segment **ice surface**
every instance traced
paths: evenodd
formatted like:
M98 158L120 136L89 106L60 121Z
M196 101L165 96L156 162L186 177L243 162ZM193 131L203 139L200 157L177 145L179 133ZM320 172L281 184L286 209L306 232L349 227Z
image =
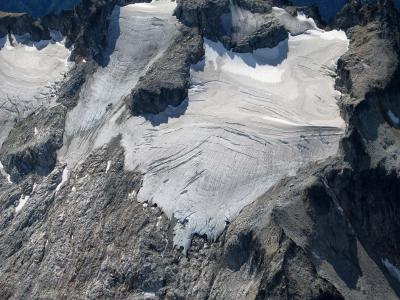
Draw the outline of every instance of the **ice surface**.
M116 31L121 32L114 44L110 40L110 60L107 66L97 71L83 89L78 106L68 114L63 148L58 156L72 168L94 148L102 146L114 137L119 136L125 149L125 169L138 170L144 174L143 185L137 196L139 201L145 203L157 203L169 217L175 217L178 221L175 231L174 244L187 247L192 233L207 234L210 239L216 238L243 207L253 201L286 174L294 175L297 169L307 163L335 154L345 125L339 114L336 99L339 95L334 89L333 71L339 57L347 51L348 41L342 32L324 32L303 16L288 19L293 27L307 32L292 36L273 49L259 49L251 53L234 53L225 49L220 43L205 40L205 60L192 67L191 73L192 85L188 99L178 107L170 107L164 112L156 116L131 117L122 100L135 85L139 77L158 56L168 47L176 33L176 20L171 16L175 4L163 1L150 4L130 5L114 11L109 36Z
M394 265L386 258L384 259L382 259L382 261L384 265L388 271L391 275L392 276L400 283L400 270Z
M43 105L50 106L52 102L51 95L56 81L61 79L63 74L68 71L70 66L67 62L70 52L59 39L59 34L53 33L53 36L58 38L48 41L30 42L29 35L23 36L10 36L13 41L12 45L7 37L0 39L0 80L2 84L0 86L0 146L13 126L15 121L27 116L34 110Z

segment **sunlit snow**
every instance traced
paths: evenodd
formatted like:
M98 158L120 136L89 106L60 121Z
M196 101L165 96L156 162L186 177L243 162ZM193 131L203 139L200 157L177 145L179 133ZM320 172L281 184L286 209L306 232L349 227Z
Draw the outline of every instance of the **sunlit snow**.
M61 182L57 185L56 190L57 193L67 182L69 178L70 173L69 172L69 171L66 167L63 169Z
M0 172L3 176L7 178L8 183L12 184L11 177L4 169L4 167L2 163L1 162L0 160Z
M27 196L21 195L19 202L15 209L16 214L17 213L24 207L28 200L29 200L30 196L26 195Z
M400 117L396 116L390 109L388 112L388 115L390 119L393 123L394 125L399 126L400 126Z
M72 65L66 61L70 55L70 51L65 47L60 35L58 32L52 32L53 40L34 42L31 41L29 35L19 36L13 36L0 38L0 80L2 83L0 86L0 122L1 126L0 139L0 145L1 145L16 121L22 119L41 106L48 106L52 105L52 99L51 95L56 81L62 79L62 76Z
M297 169L308 162L325 158L336 153L344 127L336 102L339 93L334 90L334 71L338 58L347 51L348 41L343 32L325 32L316 28L314 23L303 16L293 17L278 10L274 12L296 30L296 36L291 36L273 49L259 49L251 53L238 54L227 50L219 43L205 40L205 59L191 68L192 87L189 92L189 98L176 108L170 107L163 113L155 116L133 117L127 111L123 99L152 62L172 43L177 30L177 20L171 17L175 4L167 1L156 1L150 4L135 4L116 9L111 20L110 37L110 60L107 66L98 70L84 87L77 107L68 114L63 148L58 156L72 168L92 150L109 142L111 138L120 135L125 149L125 169L138 170L144 174L143 185L137 196L140 203L157 203L169 217L173 216L178 220L174 240L177 245L187 247L192 233L207 234L210 239L216 238L245 205L249 204L285 175L294 175ZM114 43L115 32L121 33Z

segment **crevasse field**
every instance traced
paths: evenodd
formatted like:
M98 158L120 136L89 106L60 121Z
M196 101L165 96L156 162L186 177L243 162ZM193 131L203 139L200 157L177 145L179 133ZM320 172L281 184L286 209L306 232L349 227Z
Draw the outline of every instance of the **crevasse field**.
M122 98L128 95L144 72L170 45L178 31L179 24L172 14L176 3L165 0L146 4L136 4L114 9L108 36L110 60L106 67L98 69L82 90L78 105L68 113L63 147L58 154L59 161L67 164L67 170L72 170L95 148L103 146L119 135L126 154L125 169L138 170L144 174L143 186L137 196L139 201L155 203L169 216L177 219L174 242L179 246L186 247L192 233L205 234L212 239L216 238L244 206L252 202L285 175L294 175L299 167L309 162L323 159L337 152L339 140L344 131L344 123L339 114L333 75L338 58L347 51L348 41L344 33L336 31L326 32L318 29L313 21L302 15L295 18L279 9L274 9L274 14L292 27L301 29L296 36L290 36L273 49L259 49L251 53L236 53L226 50L221 43L205 40L205 59L193 66L191 72L192 85L188 97L180 107L169 107L163 114L141 117L130 116ZM69 52L59 43L50 43L41 51L21 46L10 47L18 57L33 56L42 68L48 68L52 73L35 67L39 79L29 79L30 94L40 98L43 82L56 82L68 68L65 62ZM248 12L232 7L237 26L247 26ZM8 59L0 50L0 63L18 71L18 61ZM13 78L23 75L10 73L0 75L13 86ZM18 87L8 93L14 97L21 97ZM48 51L57 51L49 60ZM70 180L65 170L65 180Z

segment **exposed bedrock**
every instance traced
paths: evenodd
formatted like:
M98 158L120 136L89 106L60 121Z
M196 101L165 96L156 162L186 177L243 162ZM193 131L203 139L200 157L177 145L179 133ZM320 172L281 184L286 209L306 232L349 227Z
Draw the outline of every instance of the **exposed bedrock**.
M69 49L74 44L71 60L75 60L80 57L89 58L94 58L98 63L103 64L107 62L107 58L105 57L106 39L108 24L108 18L116 5L125 5L138 2L150 2L150 0L145 0L141 1L135 0L109 0L105 1L99 0L82 0L77 4L73 10L62 11L59 15L52 13L37 19L25 13L17 14L0 12L0 37L10 34L21 35L29 33L33 41L46 40L50 40L50 31L52 30L61 32L66 39L66 45Z
M273 1L244 0L230 1L225 0L211 1L205 1L191 0L189 1L178 1L178 6L175 11L176 17L185 25L198 28L203 36L214 41L218 40L222 42L227 49L231 49L237 52L250 52L259 48L274 47L287 38L287 31L284 26L275 18L271 15L272 9L272 5L278 5ZM241 25L245 23L248 24L244 30Z
M55 151L62 147L66 109L63 105L58 105L49 109L43 108L35 112L17 124L11 131L8 137L3 144L0 151L0 159L5 169L11 176L11 181L19 181L20 177L33 172L43 176L53 169L56 161L56 156Z
M169 105L173 106L177 106L187 98L190 85L190 69L191 65L196 63L204 56L203 44L203 40L197 30L184 27L183 26L177 36L169 48L164 51L154 64L152 64L148 71L140 78L131 95L126 98L127 103L130 108L133 115L152 114L156 114L165 110Z
M28 116L18 121L5 140L0 150L0 159L6 172L10 174L11 180L18 182L25 176L31 173L42 175L46 175L53 170L57 160L56 151L62 147L65 122L67 111L76 105L80 89L97 65L92 59L90 62L77 64L71 69L57 90L57 103L50 107L41 106Z
M286 39L288 35L287 31L283 25L281 25L277 19L272 18L269 20L265 20L254 32L248 33L239 33L230 41L230 46L234 52L245 53L251 52L254 50L262 48L272 48L276 46L280 42Z

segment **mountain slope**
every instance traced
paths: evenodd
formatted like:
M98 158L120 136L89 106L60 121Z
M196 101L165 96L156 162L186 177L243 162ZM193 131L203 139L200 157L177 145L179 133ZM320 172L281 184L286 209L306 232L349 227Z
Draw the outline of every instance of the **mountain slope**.
M114 2L96 3L96 9L90 11L91 1L82 1L74 12L64 12L58 17L49 15L39 21L26 15L11 15L0 19L3 37L0 47L0 62L4 63L5 54L26 55L38 61L29 67L53 64L45 51L61 49L71 57L65 71L56 69L45 79L53 82L47 90L32 83L32 97L41 97L49 101L15 120L5 113L4 118L12 127L4 139L0 152L0 298L9 299L116 299L399 299L400 283L397 274L400 265L399 224L399 130L400 126L399 81L400 17L392 1L382 0L367 4L352 0L335 16L325 32L302 13L316 11L291 6L285 1L179 1L174 3L164 0L118 7ZM26 90L21 87L12 91L7 78L0 87L18 95ZM5 78L24 77L4 70ZM15 101L10 106L18 113L21 102ZM31 33L30 37L21 38L21 33ZM7 60L14 73L13 60Z

